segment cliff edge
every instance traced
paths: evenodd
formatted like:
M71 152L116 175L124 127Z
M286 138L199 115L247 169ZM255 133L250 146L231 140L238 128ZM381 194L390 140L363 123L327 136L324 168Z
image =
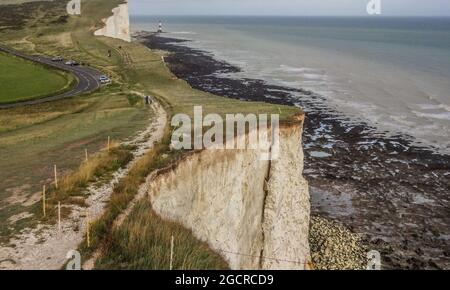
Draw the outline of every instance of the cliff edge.
M280 137L279 158L271 161L261 161L259 150L205 150L191 154L181 161L174 167L160 172L155 178L148 181L146 187L155 212L164 218L175 221L190 229L197 238L208 243L212 249L219 253L225 258L232 269L307 269L310 261L309 238L310 207L308 185L302 175L303 167L303 152L301 144L303 117L297 122L280 128Z

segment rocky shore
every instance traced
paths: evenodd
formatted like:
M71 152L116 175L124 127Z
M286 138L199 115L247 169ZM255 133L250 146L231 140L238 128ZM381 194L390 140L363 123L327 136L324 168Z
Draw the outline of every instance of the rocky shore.
M359 120L352 120L328 107L325 98L312 92L273 85L257 79L237 79L229 76L241 69L225 62L217 60L207 52L189 48L186 40L173 39L150 34L140 34L138 38L150 48L164 50L171 53L165 59L169 67L176 76L187 81L192 87L226 97L250 101L263 101L278 104L301 106L306 113L304 138L305 160L305 176L310 183L313 214L340 222L353 232L358 233L370 250L378 250L381 254L383 269L450 269L450 156L437 154L430 149L412 145L412 137L402 135L390 136Z

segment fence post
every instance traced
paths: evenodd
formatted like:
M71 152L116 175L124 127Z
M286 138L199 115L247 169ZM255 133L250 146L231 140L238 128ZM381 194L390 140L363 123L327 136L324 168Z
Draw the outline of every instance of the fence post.
M89 212L87 212L86 221L86 232L87 246L89 249L90 245L90 219Z
M110 136L108 136L108 140L107 149L109 153L110 150Z
M172 234L171 239L171 246L170 261L170 270L173 270L173 262L174 246L174 237Z
M88 161L88 149L85 149L85 160L87 164Z
M46 217L46 187L44 184L43 189L43 194L42 198L43 202L43 216Z
M58 202L58 229L61 234L61 202Z
M54 165L54 176L55 184L55 188L58 189L58 182L57 171L57 167L58 166Z

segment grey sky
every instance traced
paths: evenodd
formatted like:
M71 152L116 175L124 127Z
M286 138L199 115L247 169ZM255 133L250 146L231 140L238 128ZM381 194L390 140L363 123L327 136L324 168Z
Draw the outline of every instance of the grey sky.
M366 6L369 0L129 0L130 4L131 13L135 15L241 15L366 15ZM445 15L450 16L450 0L382 0L382 14L387 16L390 15L421 15L428 16Z

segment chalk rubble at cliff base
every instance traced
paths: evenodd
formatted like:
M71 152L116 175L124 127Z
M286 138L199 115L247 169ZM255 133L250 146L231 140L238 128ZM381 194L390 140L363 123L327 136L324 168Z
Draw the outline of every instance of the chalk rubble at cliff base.
M341 224L321 217L311 217L310 236L309 240L312 262L315 269L320 270L361 270L365 269L367 264L366 255L367 251L364 246L361 239L357 234L353 233Z

